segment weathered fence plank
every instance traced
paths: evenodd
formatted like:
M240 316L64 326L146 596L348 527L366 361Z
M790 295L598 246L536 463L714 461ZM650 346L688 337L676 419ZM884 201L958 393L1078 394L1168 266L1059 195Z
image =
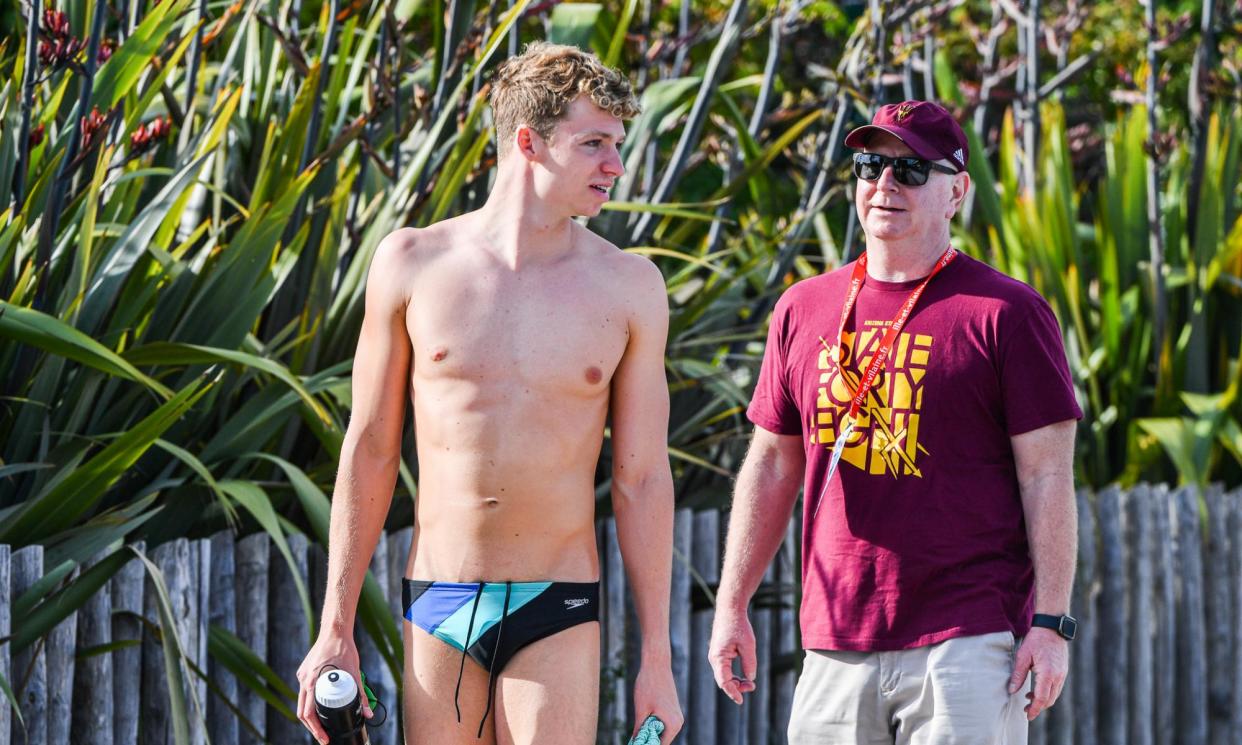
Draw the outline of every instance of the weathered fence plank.
M34 644L12 655L13 687L15 696L20 703L25 725L24 730L14 717L12 721L12 742L16 745L44 745L48 742L48 670L43 644ZM11 567L12 597L16 600L43 576L43 546L33 545L19 549L11 554Z
M1231 741L1232 715L1230 710L1233 700L1235 682L1225 661L1232 659L1233 628L1239 625L1239 617L1231 602L1229 565L1230 547L1228 528L1229 508L1223 488L1217 485L1208 488L1205 495L1207 512L1207 536L1206 559L1209 570L1205 572L1206 589L1205 608L1207 637L1208 678L1207 710L1208 716L1208 741L1214 743Z
M114 642L131 642L129 646L116 649L112 654L113 697L112 708L114 745L134 745L138 740L142 684L142 645L145 632L141 619L143 615L145 566L138 557L134 555L110 581L111 605L111 636ZM145 552L145 543L139 542L132 547L139 553Z
M216 533L211 539L209 578L210 582L209 591L200 607L206 608L209 624L233 635L237 632L237 616L235 562L235 535L227 530ZM232 702L235 706L239 700L239 689L236 677L212 657L207 663L208 675L218 690L220 696L210 695L207 705L208 733L213 744L234 743L238 741L238 719L224 701Z
M1078 570L1074 589L1073 614L1080 622L1078 633L1071 650L1071 676L1063 696L1070 695L1073 700L1073 742L1083 745L1094 743L1097 735L1096 706L1096 642L1098 635L1096 607L1099 593L1097 562L1096 522L1089 492L1084 488L1076 493L1077 502L1079 547Z
M112 722L113 700L112 653L90 654L77 660L71 706L72 727L71 742L82 745L111 745L113 738ZM80 653L111 643L111 594L105 590L94 594L83 606L78 615L77 632L77 646ZM95 557L85 568L89 568L109 554L104 553Z
M11 632L12 616L11 610L14 597L11 593L12 586L11 577L11 546L0 544L0 638L9 636ZM0 674L9 684L11 689L15 682L11 670L10 644L0 644ZM13 743L10 733L12 709L7 700L0 701L0 737L8 738Z
M676 511L674 517L674 545L670 599L670 636L673 673L679 701L684 710L688 703L691 656L697 652L692 646L691 629L691 587L690 566L692 550L693 512L684 508ZM688 740L683 733L674 742L682 745Z
M238 638L261 660L268 660L268 626L269 556L272 550L270 536L261 532L243 538L237 543L235 556L237 617ZM243 695L238 706L250 726L239 725L239 742L245 745L256 745L267 741L266 705L262 698L254 695ZM277 561L283 562L283 558L278 557Z
M1175 493L1176 510L1174 519L1176 559L1180 574L1182 592L1178 606L1176 645L1177 651L1177 742L1181 745L1207 745L1207 673L1201 526L1197 488L1184 486Z
M626 613L626 585L614 518L608 518L603 526L600 544L601 551L603 623L602 635L603 673L601 677L602 699L600 717L600 728L606 742L612 742L628 734L626 711L627 702L625 617Z
M797 602L801 580L800 566L797 558L800 535L798 520L794 518L787 527L784 540L777 556L778 569L776 579L781 590L779 607L776 613L776 624L773 643L773 702L772 706L773 728L770 739L773 745L784 745L787 741L787 728L792 709L793 696L797 677L797 660L800 654L797 624L798 620Z
M1242 488L1232 491L1228 499L1229 509L1229 532L1231 544L1231 554L1228 566L1231 579L1230 588L1235 619L1242 618ZM1242 741L1242 622L1233 624L1233 656L1229 663L1231 677L1234 682L1231 719L1232 733L1229 742L1237 743Z
M773 609L765 605L754 609L751 613L756 640L757 658L755 679L757 684L755 690L750 694L746 703L746 719L748 742L754 745L767 745L767 736L772 724L770 711L772 694L771 680L773 636Z
M1154 647L1152 550L1151 513L1154 505L1151 490L1145 485L1138 485L1128 493L1124 501L1126 513L1126 540L1130 550L1130 569L1128 576L1131 602L1129 612L1130 625L1129 724L1128 728L1130 745L1153 745L1152 699L1154 676Z
M51 630L46 638L47 654L47 676L48 686L47 733L49 743L62 743L69 742L71 726L77 619L77 611L71 613ZM79 575L76 569L65 581L71 581Z
M205 606L210 595L210 542L206 539L188 541L189 567L189 581L186 588L186 603L188 611L183 623L188 640L183 640L185 655L200 671L207 670L206 644L207 618ZM186 669L186 693L191 745L204 745L207 737L206 722L206 680Z
M720 514L714 510L704 510L694 514L692 535L691 564L700 586L695 590L695 596L703 599L701 607L696 604L691 620L691 648L700 652L691 658L691 675L689 697L686 712L688 742L692 745L716 745L716 727L717 691L712 670L706 656L715 612L705 599L714 594L719 578L720 559L719 526Z
M720 745L744 745L747 733L746 726L746 702L753 694L743 698L743 705L739 706L730 701L714 682L711 689L716 701L716 738L714 742ZM731 512L721 511L716 534L712 539L717 559L715 563L720 566L720 559L731 518ZM735 675L743 675L740 658L734 664ZM713 577L713 585L718 584L721 578L717 572ZM748 606L748 616L751 620L753 630L753 617Z
M388 598L399 637L403 633L405 608L401 607L403 581L406 577L407 564L412 543L413 526L400 529L389 534L388 545L389 577ZM397 733L403 733L402 709L400 695L383 702L387 710L387 716L393 720ZM396 682L399 695L402 686L402 682L399 678Z
M141 715L140 731L143 745L168 745L174 742L168 688L170 684L165 673L164 655L160 640L154 633L144 634ZM160 572L167 592L174 628L163 628L159 594L154 579L148 575L145 585L143 614L148 620L161 626L161 634L175 633L180 637L181 624L177 622L187 611L185 601L189 578L189 555L188 540L179 539L156 546L151 552L151 559ZM186 642L184 638L179 638L183 650Z
M388 706L396 700L396 681L373 640L360 623L355 623L355 633L360 642L359 651L367 681L378 699ZM390 586L389 576L390 564L389 560L390 542L382 532L372 557L370 568L377 582L382 589ZM396 726L397 722L395 717L385 717L380 726L369 730L371 741L375 745L400 745Z
M1099 602L1100 634L1097 639L1099 735L1101 745L1126 745L1128 721L1129 620L1122 504L1122 492L1113 485L1098 495L1098 518L1101 547L1100 558L1101 591Z
M270 567L268 646L270 664L276 675L294 691L298 690L297 669L310 645L310 625L304 611L294 578L294 570L303 581L307 575L307 538L299 533L293 533L286 538L294 566L292 570L283 556L273 547L269 555ZM281 743L307 742L310 736L297 718L291 719L270 706L267 713L267 733L271 741ZM288 702L292 710L296 702Z
M1157 561L1155 575L1156 586L1154 596L1157 628L1154 649L1155 686L1154 691L1154 729L1156 741L1164 745L1174 742L1176 706L1176 584L1178 576L1174 559L1172 516L1175 506L1171 495L1165 485L1159 485L1153 489L1155 506L1153 527Z
M1032 721L1028 722L1028 745L1048 745L1047 728L1048 712L1045 712Z

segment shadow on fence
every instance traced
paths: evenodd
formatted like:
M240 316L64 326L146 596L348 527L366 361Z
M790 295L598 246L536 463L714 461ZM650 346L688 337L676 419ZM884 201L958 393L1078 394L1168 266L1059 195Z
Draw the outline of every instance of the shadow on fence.
M1141 485L1131 490L1107 489L1094 496L1079 492L1079 568L1073 603L1081 634L1071 648L1071 673L1060 702L1031 726L1031 744L1118 745L1240 743L1242 734L1242 491L1179 489ZM289 566L264 533L240 538L223 532L208 539L175 541L155 547L148 557L163 574L177 634L188 661L185 689L192 743L311 742L291 714L295 671L309 644L310 629ZM20 726L7 706L0 706L0 741L34 745L71 742L86 745L162 744L174 741L155 585L139 560L133 559L84 605L43 639L10 657L10 644L0 644L0 673L13 683L26 725ZM760 653L756 692L739 708L717 691L706 656L727 514L681 510L676 514L671 632L675 678L687 722L680 741L689 745L782 744L797 673L798 526L794 523L752 606L751 616ZM598 524L603 590L600 743L622 743L634 720L630 699L638 652L637 627L611 519ZM0 546L0 639L22 623L13 615L18 599L44 577L43 548ZM369 636L360 633L362 666L391 716L370 734L377 745L400 743L396 683ZM271 668L268 699L254 694L208 651L210 639L234 638ZM394 625L400 616L399 597L411 529L383 535L370 569L388 597ZM322 602L326 563L322 548L293 533L288 544L317 610ZM249 674L262 680L261 665Z

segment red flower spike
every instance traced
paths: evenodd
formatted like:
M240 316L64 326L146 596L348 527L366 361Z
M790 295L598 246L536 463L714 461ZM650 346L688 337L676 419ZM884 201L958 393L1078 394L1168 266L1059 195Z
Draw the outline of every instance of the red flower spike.
M115 40L104 38L101 42L97 54L97 63L101 65L109 60L116 48Z
M97 107L93 107L91 113L87 116L82 118L82 148L84 151L90 148L93 142L95 136L103 127L106 121L104 115L100 113Z
M32 149L39 146L43 142L45 127L43 124L39 124L29 132L28 143L30 148Z
M43 24L48 35L54 39L63 39L69 36L69 26L66 15L63 11L54 11L50 9L45 9L43 17Z

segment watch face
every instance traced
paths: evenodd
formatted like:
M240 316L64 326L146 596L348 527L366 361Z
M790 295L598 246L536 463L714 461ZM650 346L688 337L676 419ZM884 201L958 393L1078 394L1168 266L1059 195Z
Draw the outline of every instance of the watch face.
M1078 625L1076 619L1066 615L1061 617L1059 632L1066 640L1073 640L1076 635Z

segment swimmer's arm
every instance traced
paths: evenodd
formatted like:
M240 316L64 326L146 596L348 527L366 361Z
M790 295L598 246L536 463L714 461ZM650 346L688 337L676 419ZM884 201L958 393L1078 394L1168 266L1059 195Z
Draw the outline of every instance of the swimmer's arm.
M664 281L657 267L645 260L634 282L634 310L629 324L630 336L625 353L612 379L611 422L613 460L612 493L619 542L642 633L642 654L645 659L667 665L671 656L669 636L669 606L672 556L673 486L667 448L669 398L664 362L668 325L668 304Z
M409 270L403 268L414 231L404 230L390 234L379 244L369 271L364 317L352 371L352 403L350 420L343 443L330 516L328 578L322 620L322 633L352 634L358 597L390 505L398 471L411 357L410 342L405 324Z
M665 725L665 737L672 742L684 722L672 673L669 616L672 559L673 485L667 450L669 394L663 365L668 328L668 303L664 282L658 268L644 259L636 268L630 294L635 305L630 315L628 345L612 381L612 494L619 542L642 634L640 668L635 680L633 696L635 723L631 736L648 716L657 716Z

